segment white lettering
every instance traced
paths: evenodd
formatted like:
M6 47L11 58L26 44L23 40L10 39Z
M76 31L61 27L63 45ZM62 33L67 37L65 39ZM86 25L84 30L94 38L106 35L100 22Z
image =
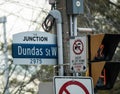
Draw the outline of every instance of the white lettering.
M40 48L39 51L40 52L39 55L42 56L43 55L42 48Z
M38 52L40 52L38 48L37 47L36 52L37 57L40 53Z
M21 55L22 53L22 47L20 46L18 46L18 55Z
M50 49L46 49L45 52L46 52L46 56L50 56L51 54L50 53Z
M22 46L18 46L18 55L35 55L40 56L38 55L42 56L43 54L42 48L40 48L40 49L35 47L35 46L31 48L23 48Z
M56 56L57 54L57 48L55 47L51 47L52 55L52 56Z
M36 54L35 51L36 50L34 46L32 49L32 53L30 54L35 55Z
M36 50L35 55L37 55L38 57L38 55L42 56L43 55L42 48L38 49L37 47Z

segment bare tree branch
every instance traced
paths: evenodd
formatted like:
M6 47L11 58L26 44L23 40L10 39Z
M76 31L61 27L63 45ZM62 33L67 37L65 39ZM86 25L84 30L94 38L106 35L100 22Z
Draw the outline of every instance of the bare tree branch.
M117 8L120 9L120 5L118 5L110 1L108 2Z

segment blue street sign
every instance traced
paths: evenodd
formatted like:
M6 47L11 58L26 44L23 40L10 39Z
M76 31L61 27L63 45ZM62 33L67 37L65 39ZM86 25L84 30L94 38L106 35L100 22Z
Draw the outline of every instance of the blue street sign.
M53 59L57 58L57 45L53 44L13 44L12 46L12 50L14 50L12 54L13 58L55 58Z

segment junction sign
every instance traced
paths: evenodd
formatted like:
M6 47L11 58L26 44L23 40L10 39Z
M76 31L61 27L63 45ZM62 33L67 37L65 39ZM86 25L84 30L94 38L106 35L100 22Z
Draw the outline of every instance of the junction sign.
M13 35L12 49L12 53L13 59L14 64L39 64L48 65L52 65L56 64L58 55L57 56L57 51L56 36L53 34L48 33L46 32L34 31L30 31L28 32L24 32L16 34Z

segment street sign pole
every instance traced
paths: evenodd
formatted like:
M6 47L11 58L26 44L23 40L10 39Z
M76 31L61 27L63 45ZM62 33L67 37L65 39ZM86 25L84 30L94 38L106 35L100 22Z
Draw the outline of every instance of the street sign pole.
M73 29L74 33L73 32L74 36L77 36L77 16L76 15L73 17L74 21L73 19L74 25L74 31ZM78 76L78 73L75 73L76 76Z
M5 77L5 81L4 94L9 94L9 69L8 60L7 49L7 45L6 32L6 24L7 20L5 16L0 18L0 23L3 23L3 30L4 34L3 32L4 44L4 56L5 70L5 74L4 72Z

